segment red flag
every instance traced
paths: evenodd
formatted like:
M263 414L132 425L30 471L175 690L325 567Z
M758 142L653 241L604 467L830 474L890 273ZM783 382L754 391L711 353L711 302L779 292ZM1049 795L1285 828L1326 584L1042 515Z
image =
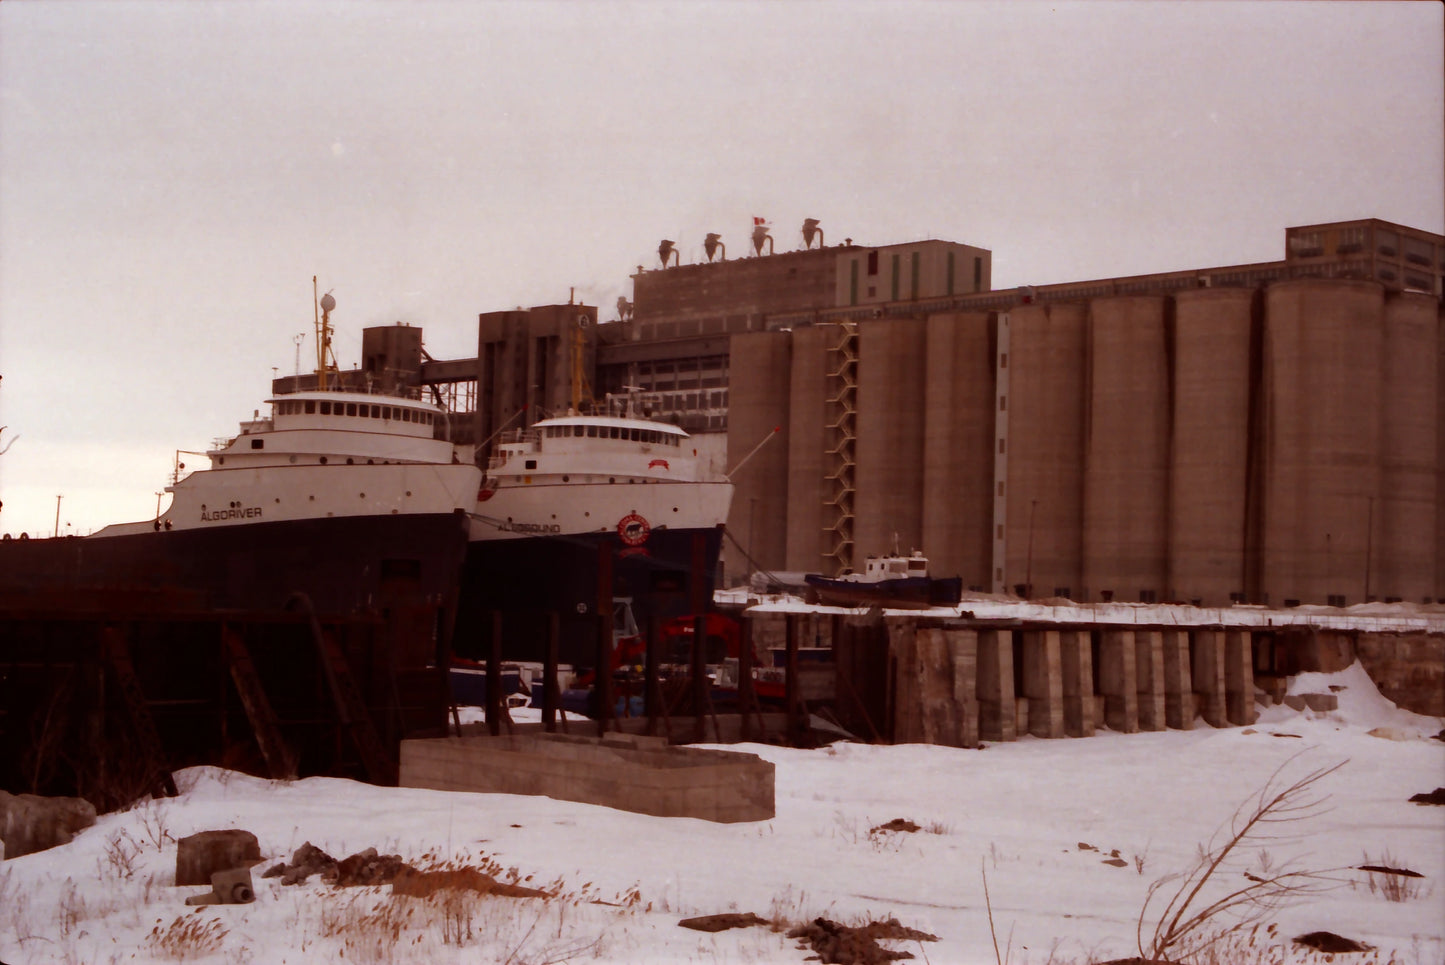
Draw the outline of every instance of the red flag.
M754 227L766 225L766 222L764 218L753 216L753 223Z

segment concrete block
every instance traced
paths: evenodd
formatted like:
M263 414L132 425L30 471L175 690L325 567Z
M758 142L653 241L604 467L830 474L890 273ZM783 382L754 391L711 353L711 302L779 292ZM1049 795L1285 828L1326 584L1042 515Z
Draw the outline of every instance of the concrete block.
M1283 698L1284 705L1298 711L1309 710L1317 712L1330 712L1338 709L1338 697L1334 694L1309 693L1311 694L1288 695Z
M978 632L973 630L950 629L945 632L945 640L949 651L952 667L953 700L958 710L958 731L959 747L977 747L979 743L979 709L977 697Z
M540 795L658 816L697 818L725 823L768 820L774 816L774 765L751 754L691 747L667 747L648 741L630 745L609 738L607 743L587 737L542 733L496 737L449 738L401 741L400 786L478 792Z
M69 843L79 831L96 823L95 807L83 798L67 797L50 797L28 794L15 795L0 790L0 857L11 859Z
M210 885L215 873L242 868L248 869L261 860L258 841L252 832L236 829L224 829L198 832L180 839L177 844L175 882L176 886Z

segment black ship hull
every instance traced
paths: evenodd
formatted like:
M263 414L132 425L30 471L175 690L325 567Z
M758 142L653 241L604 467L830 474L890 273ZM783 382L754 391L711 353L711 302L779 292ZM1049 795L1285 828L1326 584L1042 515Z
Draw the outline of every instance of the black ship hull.
M317 613L343 615L371 611L396 601L443 605L454 599L467 544L467 519L462 513L321 518L120 535L0 541L0 602L12 606L40 603L85 609L146 606L174 609L281 610L298 592L306 595Z
M650 618L665 619L693 612L693 576L702 581L703 610L710 609L722 536L721 526L689 529L654 528L641 545L628 545L614 531L500 540L475 540L469 545L463 573L454 646L457 653L474 658L486 657L491 637L492 614L502 613L503 659L537 661L544 659L551 616L557 614L559 625L559 660L578 666L592 666L596 660L599 602L606 597L629 598L639 629L644 632ZM603 566L611 567L611 580L605 584L599 575Z

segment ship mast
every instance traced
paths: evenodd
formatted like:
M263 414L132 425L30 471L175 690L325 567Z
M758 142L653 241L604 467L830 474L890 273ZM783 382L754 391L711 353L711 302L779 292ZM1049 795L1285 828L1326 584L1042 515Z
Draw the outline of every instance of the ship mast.
M314 311L319 305L319 313L315 318L317 351L317 388L323 391L327 389L327 372L339 371L331 342L331 327L328 314L335 306L335 300L329 291L316 299L317 278L313 275L313 289Z

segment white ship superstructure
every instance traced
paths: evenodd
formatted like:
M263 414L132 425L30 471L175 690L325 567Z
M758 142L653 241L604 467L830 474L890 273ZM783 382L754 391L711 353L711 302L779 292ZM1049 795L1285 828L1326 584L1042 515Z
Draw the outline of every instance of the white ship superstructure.
M700 479L698 455L688 434L674 425L627 417L570 415L540 421L528 429L514 431L503 437L488 464L471 529L473 541L500 540L566 534L612 534L626 546L643 546L653 530L714 529L726 519L733 486L726 478Z
M176 481L167 488L172 502L154 521L112 525L95 535L110 536L153 530L205 528L323 518L468 512L474 507L481 473L472 463L472 452L435 437L447 413L419 400L339 391L312 391L272 398L272 416L243 422L237 435L207 452L211 468L187 472L178 455Z

